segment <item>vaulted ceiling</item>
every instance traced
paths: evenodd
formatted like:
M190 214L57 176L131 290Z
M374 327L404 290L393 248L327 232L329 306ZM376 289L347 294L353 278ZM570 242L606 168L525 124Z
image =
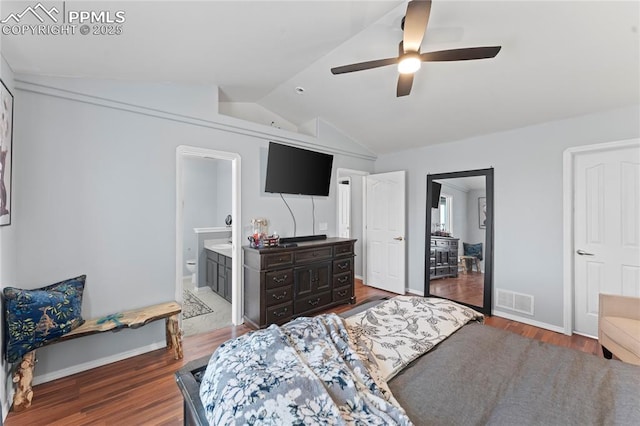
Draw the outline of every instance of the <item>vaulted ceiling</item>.
M406 1L218 1L56 2L42 2L47 6L53 5L80 10L123 10L126 14L122 35L104 36L93 35L55 36L2 35L2 53L16 73L218 85L223 102L254 102L299 126L319 116L374 152L383 153L454 140L640 103L640 55L639 32L640 3L636 1L433 1L431 16L421 51L477 46L502 45L502 50L495 59L424 64L416 75L411 96L396 98L397 70L394 66L335 76L328 70L338 65L396 56L402 34L400 23L406 9ZM1 11L3 19L11 12L19 12L35 2L2 2ZM295 87L304 87L304 95L296 94Z

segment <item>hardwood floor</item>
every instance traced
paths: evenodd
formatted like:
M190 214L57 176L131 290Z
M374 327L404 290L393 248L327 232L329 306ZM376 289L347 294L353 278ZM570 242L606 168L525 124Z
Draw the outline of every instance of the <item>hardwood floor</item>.
M184 359L179 361L174 360L171 352L161 349L34 387L33 407L21 413L10 412L5 422L8 426L25 425L182 425L182 396L175 382L174 373L188 362L209 355L224 341L250 331L249 327L243 326L228 327L200 335L185 337L184 342ZM485 323L490 326L507 330L534 339L602 356L600 348L595 340L576 335L571 337L497 317L486 318ZM365 286L358 282L356 286L356 299L359 304L394 294ZM353 305L345 305L329 310L338 313L351 309Z
M431 294L442 297L476 306L483 306L484 273L478 272L469 272L467 273L459 273L457 278L446 278L431 280L430 285L430 290Z

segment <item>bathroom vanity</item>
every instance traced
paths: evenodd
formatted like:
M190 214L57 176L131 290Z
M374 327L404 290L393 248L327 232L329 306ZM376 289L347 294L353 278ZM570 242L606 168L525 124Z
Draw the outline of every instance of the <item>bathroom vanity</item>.
M298 316L305 315L345 303L355 303L354 286L354 271L353 264L355 239L333 238L319 241L301 242L295 247L253 248L244 246L244 313L246 322L256 328L262 328L274 323L282 324Z
M206 260L206 270L205 281L207 286L220 296L229 302L232 302L232 260L231 245L223 243L217 244L205 242Z

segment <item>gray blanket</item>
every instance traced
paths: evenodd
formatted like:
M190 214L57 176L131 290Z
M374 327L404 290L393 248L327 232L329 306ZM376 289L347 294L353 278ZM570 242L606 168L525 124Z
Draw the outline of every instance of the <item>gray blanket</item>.
M490 327L474 323L467 325L401 372L389 383L392 393L416 425L640 425L640 367L602 359L592 355L544 343Z

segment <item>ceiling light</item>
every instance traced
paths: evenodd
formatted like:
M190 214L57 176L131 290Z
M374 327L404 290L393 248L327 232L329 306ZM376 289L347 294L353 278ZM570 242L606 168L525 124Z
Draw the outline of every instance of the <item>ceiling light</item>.
M415 72L420 69L421 65L421 61L419 55L416 53L410 53L404 55L398 64L398 72L402 74L411 74Z

